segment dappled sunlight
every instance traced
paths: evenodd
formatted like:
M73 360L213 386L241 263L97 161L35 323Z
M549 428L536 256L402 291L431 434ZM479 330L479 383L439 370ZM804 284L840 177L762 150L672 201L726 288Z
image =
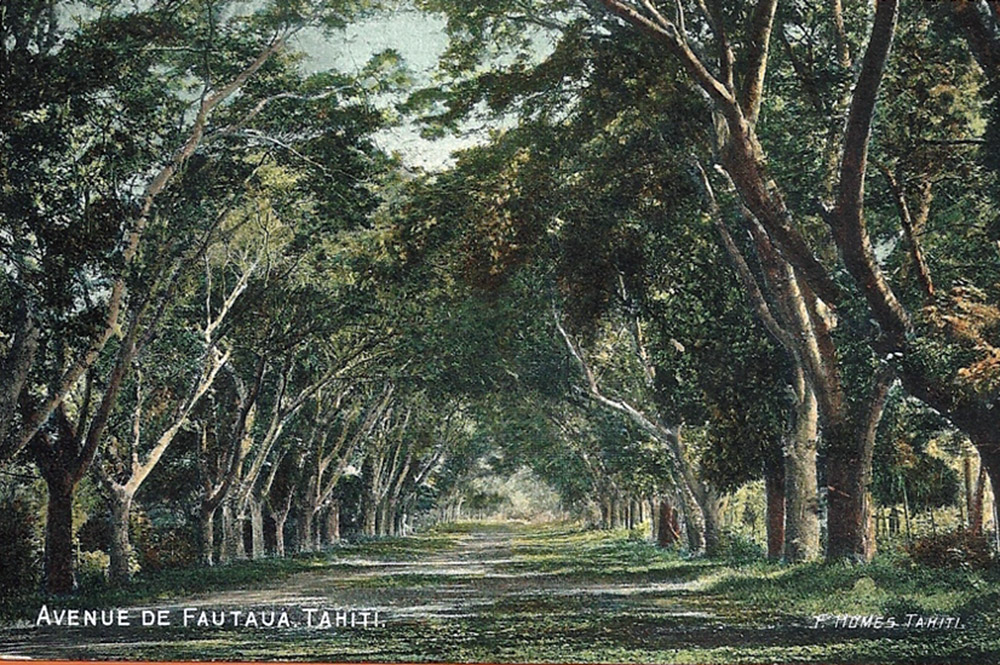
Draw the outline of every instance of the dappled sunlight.
M319 630L297 623L285 629L268 631L230 627L197 629L176 626L157 630L155 639L139 628L113 628L99 640L85 639L85 628L59 630L22 626L3 629L4 655L119 658L261 657L294 660L506 660L604 662L712 662L744 659L744 654L769 654L776 659L822 660L822 654L847 653L881 643L896 648L930 639L940 646L942 635L896 633L888 637L866 632L835 632L811 629L812 612L852 607L885 612L884 588L899 592L907 582L885 565L855 569L816 565L790 566L757 562L735 567L708 559L689 559L615 533L581 530L570 524L513 525L464 523L438 526L433 532L453 534L446 544L427 549L420 537L396 539L392 549L374 541L330 549L324 564L246 588L184 595L160 602L135 604L132 609L231 611L313 610L334 613L351 608L378 611L386 626L366 629L330 628ZM961 594L938 596L936 611L960 611ZM936 582L942 595L949 588L947 579ZM403 558L391 558L389 549L403 554Z

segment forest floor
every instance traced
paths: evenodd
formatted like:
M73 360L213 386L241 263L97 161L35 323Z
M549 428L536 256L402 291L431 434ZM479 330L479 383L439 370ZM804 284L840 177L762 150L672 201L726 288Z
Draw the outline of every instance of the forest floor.
M1000 587L995 576L963 571L931 571L888 560L864 566L810 564L789 566L774 563L692 558L661 550L626 532L582 531L569 524L534 525L471 523L440 527L416 536L346 544L319 555L298 557L290 568L267 561L238 564L241 576L202 570L203 584L148 585L116 598L115 606L128 609L128 627L55 626L58 610L109 605L107 599L48 602L48 621L38 625L39 606L21 608L22 619L0 624L0 658L211 660L281 660L397 662L848 662L999 662L1000 653ZM823 614L882 617L882 629L850 627L852 620L816 619ZM197 625L202 611L220 613L226 611L224 627ZM926 627L929 617L959 617L959 628L938 626ZM158 611L170 626L142 626L142 618ZM261 624L287 611L288 625L266 628ZM337 613L355 620L355 627L337 626ZM251 611L259 626L246 626Z

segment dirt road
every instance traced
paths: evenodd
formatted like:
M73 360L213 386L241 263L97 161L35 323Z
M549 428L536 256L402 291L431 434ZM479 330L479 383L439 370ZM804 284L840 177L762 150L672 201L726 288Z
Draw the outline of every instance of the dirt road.
M404 538L347 545L310 560L310 569L249 589L205 592L122 608L129 625L65 626L71 615L58 611L74 607L71 602L52 604L42 620L0 630L0 654L7 657L189 660L194 659L412 662L416 661L481 662L718 662L778 660L829 660L838 650L849 660L853 642L866 638L811 629L808 618L789 617L765 608L736 607L711 590L721 564L664 555L647 544L565 526L477 525Z

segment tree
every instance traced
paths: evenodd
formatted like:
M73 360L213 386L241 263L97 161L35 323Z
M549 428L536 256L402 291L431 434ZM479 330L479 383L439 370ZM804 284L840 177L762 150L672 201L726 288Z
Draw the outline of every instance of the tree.
M989 457L994 446L981 423L992 422L987 405L992 398L970 394L968 374L985 366L941 361L976 347L985 362L990 344L983 335L955 336L920 309L929 274L916 249L928 238L912 232L911 219L902 211L891 226L880 205L865 205L865 182L876 99L882 85L896 28L897 2L881 2L844 11L839 1L817 8L766 1L733 8L716 2L679 4L679 13L660 11L654 3L609 0L599 9L499 3L492 11L462 18L450 2L426 3L433 9L448 12L455 41L445 66L467 76L483 54L469 34L496 34L503 44L521 49L519 22L564 38L550 56L532 70L525 63L537 62L537 51L503 73L522 84L505 97L495 94L507 76L470 75L453 87L455 101L435 119L446 124L470 109L484 87L497 107L537 108L532 89L566 56L560 49L570 35L590 34L620 53L632 49L632 35L641 35L667 53L714 109L711 123L704 123L728 186L738 195L751 229L760 226L754 249L777 281L760 293L785 301L787 310L808 315L791 321L792 340L808 340L797 350L808 387L817 400L829 468L831 534L829 556L870 556L868 487L873 434L889 381L889 370L877 364L888 357L908 389L967 431ZM938 32L934 35L949 48L924 50L929 42L910 39L905 46L927 78L906 77L908 90L928 89L948 75L967 79L968 64L956 60L954 33ZM876 255L873 233L896 234L901 225L908 241L889 252L894 262L904 249L912 266L902 300ZM827 331L830 311L870 342L870 351L840 339L843 329ZM946 305L947 314L982 329L961 299ZM919 32L927 20L923 8L906 16L904 36ZM887 122L876 128L874 148L894 152L892 144L880 142L879 132L904 118L889 113ZM920 195L919 176L897 191ZM857 288L847 291L839 278L842 265ZM946 130L975 127L974 113ZM763 95L766 81L772 81L773 100ZM449 98L428 94L423 100L438 102ZM985 23L987 17L977 9L971 16ZM852 53L860 47L864 55L856 64ZM573 95L568 84L554 94ZM939 107L930 107L936 123L940 118ZM932 140L950 145L950 136ZM972 3L954 3L956 11ZM955 136L957 146L968 138Z
M8 463L28 445L50 488L47 552L47 587L62 594L72 589L71 508L73 492L97 453L136 358L158 333L165 313L183 288L177 288L187 268L205 247L230 191L199 209L198 196L253 169L239 160L213 162L233 169L228 172L199 171L212 149L233 149L233 138L273 139L259 131L271 108L303 99L296 89L274 93L272 86L287 82L284 51L288 38L306 24L338 25L350 9L337 6L305 7L306 13L281 4L228 13L218 3L207 11L158 5L137 11L103 5L88 13L77 28L68 27L54 3L19 3L4 21L5 79L21 92L4 100L4 178L19 185L4 189L5 250L15 271L9 274L4 303L11 313L10 342L5 346L3 399L8 406L0 423L0 463ZM18 76L38 76L45 84L16 86ZM166 239L163 253L150 252L157 239ZM330 97L333 89L316 91L313 101ZM306 158L287 141L281 144L298 158ZM79 61L93 65L80 76ZM201 95L188 95L193 80ZM151 470L140 464L135 479Z

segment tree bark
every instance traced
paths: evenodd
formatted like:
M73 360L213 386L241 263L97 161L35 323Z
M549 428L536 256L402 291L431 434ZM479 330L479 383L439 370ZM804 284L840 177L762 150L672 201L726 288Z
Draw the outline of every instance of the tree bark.
M704 497L701 505L704 521L704 553L711 555L717 553L720 545L721 527L720 501L717 492L705 482Z
M64 595L72 593L75 589L73 536L72 531L72 510L76 484L68 474L55 471L44 475L48 491L48 501L46 517L45 558L45 589L48 594Z
M659 517L657 521L658 525L656 535L657 545L662 548L670 547L678 541L680 537L680 532L677 512L669 499L665 498L660 500L659 509Z
M243 517L232 507L230 501L226 501L222 506L223 529L223 539L221 545L219 559L220 563L227 564L239 559L246 559L245 545L243 539Z
M385 511L385 516L384 520L385 524L385 535L393 536L398 535L396 527L397 521L397 508L396 501L391 498L386 502Z
M376 532L379 537L389 535L388 531L390 519L388 509L388 502L384 500L379 503L376 513Z
M215 507L208 507L203 504L200 513L200 533L201 537L200 548L200 558L203 565L210 566L214 566L214 516L216 511Z
M804 397L796 407L795 428L785 450L785 484L784 495L786 503L784 553L786 559L793 562L805 561L818 558L821 550L817 471L816 464L818 425L818 415L816 398L811 390L806 388Z
M252 551L251 555L253 559L260 559L266 556L264 540L264 511L263 500L258 500L252 497L249 502L251 528L252 534Z
M987 448L983 445L980 449L980 460L981 468L985 470L992 492L994 508L994 516L996 513L996 509L1000 501L997 497L1000 497L1000 447L993 447ZM1000 526L995 523L994 530L1000 539Z
M972 528L973 504L973 497L971 463L971 456L968 450L963 448L962 465L966 522L967 527Z
M129 524L133 495L126 488L114 488L111 495L112 538L110 552L110 579L117 584L123 584L127 583L131 575L129 564L131 549L129 534Z
M340 539L340 508L339 501L333 501L330 506L327 515L325 525L325 533L327 544L331 545L337 543Z
M847 558L863 561L869 560L874 553L874 543L867 542L868 523L871 519L870 503L863 469L864 461L851 451L830 451L827 457L828 507L828 559Z
M876 376L868 399L854 406L851 421L827 426L825 433L827 444L828 523L827 560L849 558L862 561L869 561L875 553L875 544L870 491L875 434L885 406L892 375L884 369Z
M376 518L377 506L372 502L368 502L363 508L363 534L367 536L376 536ZM459 515L459 507L456 506L453 519L457 519Z
M984 500L986 475L985 466L980 463L980 467L972 499L972 503L969 515L969 527L972 532L976 534L982 534L983 530L984 516Z
M767 550L768 558L776 560L781 558L785 539L785 475L783 463L765 463L766 522Z
M300 552L309 552L314 551L314 541L313 537L314 525L314 518L315 514L311 507L307 506L301 512L299 523L298 542L298 547Z
M286 554L285 537L284 531L287 518L287 512L280 515L272 512L272 517L275 523L275 556L280 557L284 557Z
M826 459L826 476L828 488L827 560L845 558L861 561L869 561L875 552L875 542L869 539L870 525L872 519L870 491L871 457L852 444L850 431L828 432L829 448Z

